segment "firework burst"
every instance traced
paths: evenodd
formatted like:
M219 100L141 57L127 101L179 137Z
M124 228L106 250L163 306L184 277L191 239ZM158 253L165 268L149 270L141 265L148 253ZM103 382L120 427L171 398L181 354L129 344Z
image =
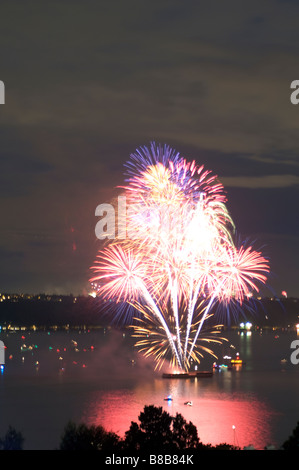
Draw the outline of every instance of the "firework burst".
M127 178L122 194L126 199L127 208L126 221L127 238L109 240L109 245L98 253L93 269L94 275L91 281L101 284L100 294L106 299L126 304L139 315L134 325L134 336L138 337L137 347L147 355L153 355L159 368L166 360L187 371L191 361L200 362L203 353L214 354L210 345L220 340L218 327L207 333L204 326L216 303L223 303L228 307L231 301L242 303L253 291L259 291L258 285L266 282L269 269L268 261L251 247L237 249L234 243L234 224L228 212L223 187L216 177L194 162L189 163L175 151L167 146L151 144L149 149L145 147L138 149L127 164Z

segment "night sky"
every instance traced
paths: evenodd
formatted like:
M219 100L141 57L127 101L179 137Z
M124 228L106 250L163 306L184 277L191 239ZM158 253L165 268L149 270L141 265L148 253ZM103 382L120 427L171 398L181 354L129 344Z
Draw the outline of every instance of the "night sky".
M285 290L289 296L299 297L299 232L298 228L299 164L299 106L290 102L290 83L299 78L299 1L260 0L215 2L170 0L151 1L129 0L41 1L5 0L0 3L0 79L5 83L5 104L0 106L0 178L1 212L0 239L0 292L59 293L85 294L89 291L90 266L99 247L95 232L97 205L108 201L116 194L115 187L123 183L124 164L137 147L155 142L167 143L188 160L194 160L218 175L227 192L227 204L241 239L248 238L270 258L269 295Z

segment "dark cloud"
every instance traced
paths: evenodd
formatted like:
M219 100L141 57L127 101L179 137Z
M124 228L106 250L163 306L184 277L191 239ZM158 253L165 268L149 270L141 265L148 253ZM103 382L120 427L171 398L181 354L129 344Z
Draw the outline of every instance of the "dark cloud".
M299 185L299 176L290 174L282 175L276 175L252 176L243 176L225 177L221 180L224 186L230 187L253 188L251 189L260 188L286 188Z
M4 251L0 270L3 287L11 290L28 289L32 291L47 289L67 291L85 289L89 266L98 245L94 232L96 222L94 212L99 203L109 201L122 181L123 165L135 148L154 140L171 145L189 159L194 159L216 173L225 185L236 226L243 232L276 241L272 256L276 270L275 287L279 292L282 287L299 297L294 259L298 258L298 244L292 243L292 257L288 240L298 236L296 213L299 173L298 108L290 103L290 82L298 78L299 33L297 23L299 4L290 1L214 2L180 1L140 2L136 0L42 2L18 0L1 5L0 32L1 80L5 82L6 104L0 107L1 215L0 245ZM21 266L14 258L6 262L5 253L24 253Z

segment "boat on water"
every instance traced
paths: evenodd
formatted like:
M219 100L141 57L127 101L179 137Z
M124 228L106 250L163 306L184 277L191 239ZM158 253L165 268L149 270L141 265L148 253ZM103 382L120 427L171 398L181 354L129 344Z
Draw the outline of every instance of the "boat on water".
M214 376L212 371L196 371L194 372L189 372L167 373L163 373L162 377L165 378L188 379L189 378L206 378Z
M170 394L169 396L166 397L165 396L164 401L172 401L173 400Z
M239 352L238 354L237 352L236 357L235 359L231 359L231 365L241 365L243 364L243 360L241 358L240 360Z
M188 401L184 403L184 405L191 406L193 405L192 401Z
M213 365L213 369L221 371L219 370L230 370L233 368L229 365L225 364L220 364L214 363Z
M245 364L243 360L240 357L239 353L236 353L236 357L234 358L233 358L230 356L223 356L223 358L224 362L222 363L217 364L215 361L213 364L213 369L221 371L222 370L232 370L234 366L240 366L244 364Z

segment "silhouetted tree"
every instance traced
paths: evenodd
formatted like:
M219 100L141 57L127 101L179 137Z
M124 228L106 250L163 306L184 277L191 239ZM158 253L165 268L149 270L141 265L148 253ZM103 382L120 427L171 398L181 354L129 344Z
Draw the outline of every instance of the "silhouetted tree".
M132 421L130 428L125 435L125 446L130 446L130 449L135 450L158 452L165 448L169 448L172 438L171 425L172 419L170 415L160 407L151 406L144 406L144 411L140 413L139 417L140 425Z
M283 443L282 448L284 450L299 450L299 422L297 422L297 424L293 431L291 436Z
M211 449L216 450L240 450L240 447L225 443L221 443L219 444L218 444L213 447L211 447Z
M114 433L105 431L102 426L95 426L93 425L89 427L84 424L77 425L73 422L69 422L66 427L62 436L60 446L60 450L91 450L109 452L117 450L120 445L120 438Z
M145 434L140 428L140 426L135 422L131 422L130 428L129 429L125 434L125 439L124 444L125 448L130 450L131 451L135 451L139 452L140 450L144 448L145 438L144 434Z
M196 449L199 444L199 440L196 427L191 422L187 423L185 419L178 412L174 418L169 415L166 411L163 411L162 407L156 407L152 405L144 407L144 411L140 413L139 418L140 424L132 422L130 428L125 434L124 447L133 451L150 452L164 452L183 451L191 448Z
M174 419L172 424L173 432L172 431L173 437L172 436L174 446L179 450L189 449L193 449L197 448L199 444L199 440L198 436L197 429L190 421L188 424L181 414L177 413Z
M13 428L10 425L3 439L2 437L0 440L0 450L21 450L23 449L23 445L24 439L21 433L17 431Z

